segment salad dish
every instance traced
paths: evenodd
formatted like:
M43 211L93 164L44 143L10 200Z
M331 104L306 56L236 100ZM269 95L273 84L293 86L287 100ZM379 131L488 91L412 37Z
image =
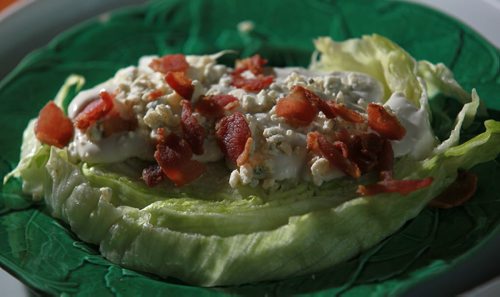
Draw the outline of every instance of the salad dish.
M399 46L378 34L337 42L327 37L317 37L310 67L268 67L265 59L259 55L236 60L233 68L216 62L230 51L201 56L174 54L141 57L137 65L119 69L112 78L89 89L82 90L73 98L67 95L69 88L84 86L84 77L70 76L56 98L45 105L24 132L20 163L10 176L22 178L24 192L44 201L51 215L65 222L84 241L98 245L102 256L124 267L180 279L188 283L204 286L223 286L282 279L317 272L349 259L380 242L429 205L445 208L460 205L473 196L478 179L467 171L475 165L495 159L500 151L500 123L492 120L485 121L485 131L466 141L460 142L460 130L470 125L482 106L475 90L470 95L461 88L445 65L415 60ZM439 92L452 97L463 105L447 138L439 141L432 130L429 98Z
M500 78L499 51L468 27L436 11L407 2L387 1L253 1L241 2L157 0L142 6L117 11L72 28L24 59L13 72L0 81L1 120L5 133L0 134L0 171L5 182L0 185L0 266L40 294L90 296L169 295L223 296L227 294L281 296L305 294L313 296L395 295L440 290L443 294L456 295L491 277L493 251L487 249L498 235L500 204L498 136Z

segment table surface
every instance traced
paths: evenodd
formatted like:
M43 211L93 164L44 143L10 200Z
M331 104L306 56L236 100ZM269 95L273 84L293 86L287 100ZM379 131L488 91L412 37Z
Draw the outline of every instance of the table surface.
M0 79L13 69L25 55L37 48L44 46L55 36L67 28L84 20L119 7L144 3L146 0L112 0L104 1L96 0L78 1L56 0L0 0L0 40L10 40L0 43ZM500 48L500 35L497 30L500 26L500 0L482 0L478 1L462 0L410 0L444 12L460 20L474 29L494 45ZM492 260L487 257L477 257L459 265L452 274L442 275L407 294L409 296L421 296L425 292L431 292L443 282L452 282L457 275L478 267L491 267L482 271L482 276L462 295L470 297L500 296L500 271L487 262ZM30 291L20 282L5 271L0 268L0 288L2 288L2 296L31 296ZM482 254L495 254L500 246L500 238L496 238L482 248ZM51 16L51 22L45 22L47 14ZM30 28L30 30L20 30L16 28Z

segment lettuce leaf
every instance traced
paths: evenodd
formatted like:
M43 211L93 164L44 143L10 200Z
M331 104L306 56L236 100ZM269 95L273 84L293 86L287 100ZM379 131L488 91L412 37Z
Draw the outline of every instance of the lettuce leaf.
M373 35L366 35L359 39L351 39L341 42L336 42L328 37L322 37L315 40L315 46L317 50L316 58L312 60L311 69L323 71L351 71L369 74L381 82L384 87L384 97L386 101L392 93L397 92L403 93L407 99L417 106L419 106L419 100L422 90L415 75L417 71L417 63L409 54L400 47L388 39L374 33Z

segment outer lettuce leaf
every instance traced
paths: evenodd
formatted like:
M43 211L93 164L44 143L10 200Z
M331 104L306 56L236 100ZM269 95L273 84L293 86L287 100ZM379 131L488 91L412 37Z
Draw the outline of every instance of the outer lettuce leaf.
M470 95L458 84L454 78L453 74L443 63L433 64L427 61L423 60L424 61L418 61L417 68L417 74L425 80L427 85L427 89L429 97L433 97L439 93L449 96L458 100L463 104L464 104L470 101Z
M321 270L347 259L375 244L398 229L408 220L416 216L427 203L453 181L458 168L469 168L479 163L494 159L500 151L500 122L487 121L485 132L461 145L453 147L424 161L401 164L396 164L396 173L399 178L420 178L431 175L435 181L429 187L405 196L394 194L384 194L372 197L363 197L298 215L294 214L293 205L287 210L285 205L279 205L291 215L284 221L271 228L256 225L250 234L244 227L232 226L228 234L221 225L217 225L213 234L185 231L186 225L181 228L170 228L180 219L185 224L203 224L205 218L199 216L206 211L204 207L185 208L184 217L178 217L183 213L172 214L175 209L164 211L161 202L142 209L116 205L110 202L116 189L91 185L79 166L72 164L68 161L64 150L51 149L45 168L51 178L44 181L45 201L53 215L69 223L73 231L82 239L99 245L104 256L121 265L135 269L153 272L163 276L175 276L191 283L208 286L238 284L268 279L280 279ZM228 208L211 213L215 216L220 215L224 224L224 214L229 213L245 221L244 211L254 211L251 205L248 209ZM252 219L266 220L269 213L263 212ZM179 200L181 206L187 201Z
M41 199L43 194L42 177L46 176L44 165L49 156L50 149L47 145L42 145L37 139L34 134L34 130L37 119L31 119L24 131L21 150L20 162L14 170L5 176L3 182L5 183L12 177L23 177L23 191L27 193L31 193L36 200ZM66 113L70 99L83 87L85 80L82 76L76 75L70 75L60 89L54 99L54 103L62 109Z
M22 177L23 179L22 186L23 192L31 194L35 200L41 200L43 197L43 182L46 175L45 163L46 163L49 156L50 149L47 145L42 145L36 138L34 134L34 128L36 120L32 119L23 133L23 139L21 149L21 155L19 163L15 169L4 177L4 184L12 177Z
M311 64L312 69L324 71L352 71L365 73L372 76L381 82L384 87L384 98L387 100L393 92L402 92L414 105L419 106L419 100L422 90L415 75L417 71L417 65L414 59L405 51L400 47L388 39L378 35L374 34L372 35L366 35L359 39L350 39L343 42L335 42L331 38L327 37L318 38L315 42L316 48L320 55L319 60L313 60Z
M480 99L475 89L473 89L472 94L472 101L464 105L461 110L457 116L454 127L450 134L449 138L444 141L434 149L434 153L438 153L443 152L449 148L458 144L460 139L460 132L462 127L466 127L470 125L473 121L476 115L478 108L480 104Z
M67 114L67 109L69 104L71 100L82 88L85 83L85 78L82 76L73 74L68 77L65 82L56 95L54 99L55 104L61 108Z
M458 100L461 104L465 104L471 101L471 97L458 83L454 78L453 74L443 63L433 64L424 60L418 61L417 68L417 75L425 80L429 97L431 98L440 93L444 95ZM478 113L482 116L487 116L486 106L479 101ZM469 117L463 124L463 128L467 128L472 122L472 118ZM474 90L472 95L473 97L475 92Z
M390 40L378 35L374 34L335 43L330 37L322 37L315 40L316 54L311 63L311 68L324 71L352 71L366 73L378 79L384 86L386 101L394 91L403 93L407 99L418 107L422 89L418 82L418 77L425 81L429 99L440 93L453 98L464 104L471 102L471 97L455 80L451 71L443 63L433 64L425 60L416 62L406 51ZM479 113L486 114L486 110L482 106ZM470 122L466 121L464 127L466 128Z

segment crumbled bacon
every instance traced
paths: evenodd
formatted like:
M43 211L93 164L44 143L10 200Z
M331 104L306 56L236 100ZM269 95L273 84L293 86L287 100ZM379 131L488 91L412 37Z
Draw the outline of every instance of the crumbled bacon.
M357 112L353 110L346 107L345 105L330 101L326 104L331 108L332 112L332 113L346 121L354 123L363 123L365 120L363 116Z
M377 171L382 172L392 171L394 162L394 154L391 142L387 139L383 139L383 143L381 147L380 151L378 154L378 160L376 168Z
M374 103L370 103L367 108L368 118L368 124L370 128L377 132L382 136L388 139L393 140L400 140L405 136L406 132L405 128L400 124L399 120L395 116L391 114L382 106Z
M165 76L165 80L170 87L182 97L185 99L190 100L194 91L194 87L190 78L183 72L168 72Z
M372 171L378 164L383 143L384 140L378 135L374 133L360 133L362 134L353 135L349 136L347 142L351 153L350 156L351 161L355 162L361 169L362 173L366 173Z
M89 127L102 118L113 109L113 96L108 92L104 90L100 92L100 98L95 100L90 103L79 113L75 119L75 125L78 129L86 131Z
M142 170L142 178L145 182L147 186L152 187L158 184L165 179L165 175L162 169L158 164L154 164Z
M379 194L384 193L398 193L402 195L406 195L417 190L427 187L432 184L434 178L428 177L423 179L413 180L400 180L392 179L392 177L387 177L384 179L374 184L366 185L362 185L358 186L357 193L363 196L370 196Z
M430 201L429 206L437 208L442 208L446 209L462 205L467 201L472 198L477 188L477 177L475 174L465 171L460 170L455 181L451 184L441 193L437 197Z
M204 96L196 103L195 110L205 117L209 118L213 118L217 119L225 115L225 110L230 110L236 107L239 101L235 96L229 95L221 94L223 95L214 95Z
M153 101L156 100L165 94L162 90L155 90L150 93L149 92L148 99L149 101Z
M263 75L264 65L268 62L259 55L254 55L254 56L244 59L236 61L235 70L231 73L232 79L232 85L237 88L241 88L248 92L258 92L263 89L267 88L271 85L274 80L274 77L270 75L267 76ZM241 74L248 70L256 76L253 78L244 78Z
M305 92L305 88L298 87L292 89L290 93L285 97L277 101L276 108L276 114L279 116L284 117L287 123L294 126L307 126L313 121L317 114L317 109L316 105L312 104L308 99Z
M249 137L246 142L242 153L239 155L236 161L237 166L240 166L248 162L250 157L251 148L253 143L253 138L251 137Z
M236 164L239 156L244 152L248 140L251 136L251 131L245 118L241 112L236 112L219 120L216 126L216 138L221 149L224 154L232 163Z
M267 60L262 58L259 54L254 55L254 56L240 60L237 60L233 74L240 74L245 71L247 70L251 71L254 75L262 74L263 72L263 66L268 62Z
M208 98L215 101L217 104L228 110L235 108L237 103L240 102L237 100L239 99L234 96L227 94L222 94L218 95L213 95L205 96L205 98Z
M320 98L320 97L310 90L302 86L298 85L297 85L292 88L292 92L296 90L304 94L305 98L314 106L320 111L324 113L327 118L331 119L335 117L336 115L326 101Z
M180 54L172 54L170 55L166 55L160 58L154 59L152 61L148 66L155 71L157 71L166 74L169 72L185 72L190 67L184 55Z
M259 75L254 78L245 78L238 74L239 75L232 75L232 86L243 89L248 92L257 93L263 89L268 88L272 84L274 80L274 76L269 76Z
M34 128L35 135L38 140L43 143L61 148L67 145L73 136L73 125L70 119L64 115L63 111L52 101L49 101L41 110Z
M175 185L179 187L196 179L206 170L206 166L202 163L191 159L192 155L192 151L189 144L183 139L173 133L172 133L165 137L161 128L158 132L159 137L154 156L166 177L172 181Z
M350 161L344 154L343 150L346 146L339 144L335 145L329 141L321 134L317 132L310 132L307 137L308 149L318 153L328 160L330 164L345 173L345 174L355 178L359 178L361 176L361 172L359 168L355 163Z
M203 146L205 135L205 131L203 127L198 123L197 119L193 116L192 111L191 103L186 100L182 100L181 103L182 107L181 116L181 128L184 134L184 138L189 144L193 152L198 155L203 154Z

